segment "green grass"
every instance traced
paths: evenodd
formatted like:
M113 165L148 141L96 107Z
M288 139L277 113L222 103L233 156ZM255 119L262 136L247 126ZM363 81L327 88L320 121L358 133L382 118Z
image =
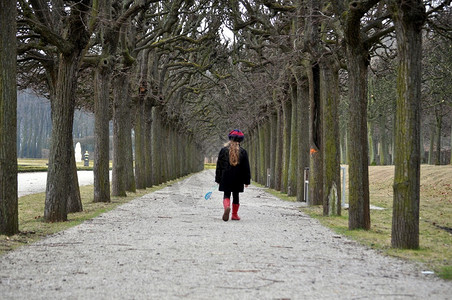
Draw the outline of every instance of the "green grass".
M48 160L46 159L22 159L24 158L16 160L18 161L18 171L19 173L30 172L46 172L48 169ZM82 170L93 170L93 161L91 160L90 159L89 166L84 166L84 162L78 162L76 163L77 167L77 170L81 171ZM110 162L110 169L112 166L112 162Z
M205 163L204 166L205 169L216 169L216 164L214 163Z
M22 173L23 172L46 172L48 168L47 166L48 160L40 159L18 159L18 172Z
M452 280L452 266L446 266L441 268L438 275L443 279Z

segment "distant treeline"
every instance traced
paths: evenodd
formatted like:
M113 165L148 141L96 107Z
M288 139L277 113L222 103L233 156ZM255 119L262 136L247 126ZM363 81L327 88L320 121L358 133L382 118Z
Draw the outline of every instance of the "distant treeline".
M17 152L19 158L48 158L48 155L51 132L51 112L49 100L36 95L31 91L19 91L17 101ZM87 150L90 152L94 151L94 118L92 113L83 111L77 110L74 116L73 134L74 138L74 143L80 142L83 152Z

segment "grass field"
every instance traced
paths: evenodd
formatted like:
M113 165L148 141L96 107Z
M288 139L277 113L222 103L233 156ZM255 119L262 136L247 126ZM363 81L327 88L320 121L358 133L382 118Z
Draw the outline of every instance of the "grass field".
M46 172L48 168L47 164L49 160L45 159L18 159L18 172ZM89 166L84 166L84 162L78 162L76 163L78 171L79 170L92 170L93 168L93 163L92 159L89 163ZM110 161L110 167L112 166Z

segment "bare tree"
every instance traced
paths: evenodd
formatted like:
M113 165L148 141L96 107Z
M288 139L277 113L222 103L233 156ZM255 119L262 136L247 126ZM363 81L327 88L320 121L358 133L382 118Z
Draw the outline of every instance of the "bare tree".
M95 100L94 111L96 116L95 129L95 133L96 137L95 141L94 178L94 202L110 202L109 158L109 137L110 103L110 94L111 74L115 67L115 57L117 54L120 36L121 27L133 17L141 11L143 11L151 1L135 1L129 2L127 7L123 7L122 1L110 1L103 2L99 9L99 27L98 31L101 49L101 52L96 61L95 84ZM125 151L117 149L116 151Z
M427 26L427 31L423 37L423 54L422 67L423 71L422 98L422 104L421 102L423 122L426 126L421 126L421 130L424 128L431 128L430 144L432 149L429 152L429 163L433 163L433 157L434 151L436 156L434 162L437 165L444 163L445 159L441 160L442 154L441 150L443 146L442 137L450 135L450 131L444 132L449 128L448 123L452 122L451 111L452 113L452 99L450 96L452 92L452 88L449 82L452 75L452 50L449 46L451 40L439 33L434 26ZM432 148L436 142L436 151ZM421 149L424 147L421 142ZM447 18L447 13L443 17Z
M58 54L58 63L51 67L56 77L49 79L52 111L52 141L51 141L44 216L47 222L63 221L67 220L68 204L78 203L81 210L81 204L76 170L72 131L75 103L75 98L79 66L93 29L93 24L90 20L92 6L91 1L87 0L80 1L75 4L64 1L59 2L51 7L46 3L41 1L30 1L20 0L20 4L22 19L29 27L29 31L40 38L41 44L32 44L30 48L42 47L41 45L52 47Z
M384 6L376 6L381 0L370 0L366 1L333 1L335 13L340 16L341 28L344 38L349 87L349 94L348 129L347 134L348 144L354 148L348 149L349 177L349 229L370 229L370 212L368 170L369 161L368 150L367 108L368 70L370 62L370 52L372 45L376 43L383 37L393 30L391 23L387 21L389 16Z

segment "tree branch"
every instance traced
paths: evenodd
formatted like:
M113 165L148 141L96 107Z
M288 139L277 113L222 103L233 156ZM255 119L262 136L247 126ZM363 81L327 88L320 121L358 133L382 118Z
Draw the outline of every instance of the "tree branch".
M32 30L41 35L44 41L55 46L63 53L70 53L73 48L73 44L65 40L60 35L56 33L50 28L40 22L37 18L28 4L25 0L18 0L23 12L24 19L31 28ZM43 7L38 9L42 10L48 9Z

